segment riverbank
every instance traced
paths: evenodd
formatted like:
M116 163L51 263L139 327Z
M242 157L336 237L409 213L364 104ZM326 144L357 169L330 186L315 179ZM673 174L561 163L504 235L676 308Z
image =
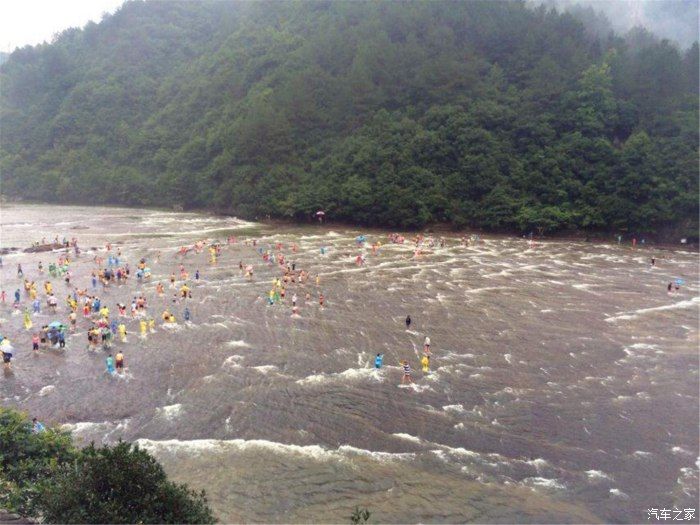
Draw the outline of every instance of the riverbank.
M411 234L440 235L454 237L473 234L498 238L529 238L529 232L525 233L517 230L497 231L455 226L448 223L436 223L417 229L411 229L374 226L366 226L352 222L336 221L325 217L322 224L313 219L302 221L284 218L262 217L244 217L231 212L198 208L185 210L172 208L152 207L147 208L115 204L106 204L98 207L118 209L141 209L169 213L191 213L251 221L274 228L300 228L320 226L331 228L353 229L371 232L399 231ZM689 238L685 244L681 242L682 237L675 234L668 234L660 238L655 234L640 234L636 235L596 230L588 231L569 230L539 234L533 231L533 238L539 242L553 241L572 242L586 242L618 245L617 235L622 235L622 245L632 245L632 239L636 238L638 243L636 247L652 247L663 250L679 249L697 252L700 248L697 235L695 239ZM24 201L16 200L6 200L6 204L39 205L49 204L38 201ZM60 204L60 206L86 207L79 204Z

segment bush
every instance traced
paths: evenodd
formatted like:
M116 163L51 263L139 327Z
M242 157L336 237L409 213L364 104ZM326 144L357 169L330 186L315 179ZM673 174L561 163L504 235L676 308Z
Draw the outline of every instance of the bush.
M121 442L115 446L97 448L92 444L84 449L72 464L66 464L58 468L51 480L42 486L38 506L45 520L54 523L211 523L215 520L208 507L204 493L197 494L186 487L168 481L162 467L148 452L128 443Z
M57 467L72 460L77 453L72 444L70 434L55 430L48 430L38 433L32 433L32 424L26 415L14 410L0 407L0 506L23 515L35 515L35 505L38 492L38 484L48 479Z
M350 518L352 524L355 525L368 523L371 513L367 508L360 508L356 506Z
M148 452L128 443L121 442L116 445L97 448L93 444L81 450L75 448L68 433L51 429L33 434L31 423L25 415L12 409L0 408L0 506L23 515L38 518L50 523L212 523L216 520L208 506L204 492L197 493L182 485L168 481L161 465Z

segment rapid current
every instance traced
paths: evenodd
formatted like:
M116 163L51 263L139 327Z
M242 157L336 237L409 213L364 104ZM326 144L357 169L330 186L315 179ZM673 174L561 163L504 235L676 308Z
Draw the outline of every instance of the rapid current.
M647 508L696 508L698 499L698 317L700 302L697 252L551 240L531 246L523 238L482 236L482 242L462 247L458 236L446 235L447 245L415 258L409 234L405 244L388 244L387 232L320 226L275 226L196 214L116 208L68 207L11 204L2 206L0 246L25 248L44 237L77 237L83 253L71 263L72 283L90 292L95 255L106 257L105 243L111 242L133 269L145 257L153 271L151 281L95 290L116 316L116 303L144 293L158 330L141 339L137 321L127 320L128 342L114 344L125 353L126 374L113 378L104 373L106 352L86 350L88 322L79 316L77 332L68 338L66 350L31 351L31 336L12 307L14 290L23 286L15 271L17 262L39 287L48 277L36 268L55 261L61 253L5 254L0 279L8 301L0 306L0 330L16 347L13 369L0 377L2 404L19 408L51 425L65 425L79 442L135 441L153 453L173 479L205 489L217 517L224 522L347 522L355 505L368 508L376 522L647 522ZM267 307L266 298L280 267L265 264L254 247L243 242L254 237L263 249L281 243L287 260L312 273L308 284L290 286L285 303ZM183 303L173 305L168 276L184 263L192 283L191 322L182 322ZM238 242L224 247L215 267L206 253L177 256L178 247L203 239L224 241L233 234ZM51 279L59 299L58 313L33 316L34 327L67 319L67 288L61 279ZM431 373L423 375L419 364L424 336L432 340ZM400 387L402 358L410 360L415 384ZM159 316L167 306L178 317L178 325L164 329ZM290 299L295 290L299 296L300 316L292 318ZM254 264L254 279L248 282L238 264ZM375 371L373 364L376 353L385 353L385 367ZM679 292L667 294L668 282L683 279ZM158 281L167 285L164 299L154 292ZM354 240L362 232L369 242L359 248ZM383 243L377 256L369 248L375 240ZM364 267L354 264L359 253L367 255ZM409 330L403 323L407 313L414 319ZM318 305L319 292L327 298L324 309ZM196 284L191 278L198 268L202 277Z

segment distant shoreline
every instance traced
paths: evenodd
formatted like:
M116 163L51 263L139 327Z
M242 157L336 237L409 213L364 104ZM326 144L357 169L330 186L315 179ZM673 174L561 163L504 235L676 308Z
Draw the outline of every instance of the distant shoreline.
M329 228L336 227L380 233L391 231L403 232L409 235L422 234L442 235L448 237L456 237L475 234L491 237L498 237L526 239L528 235L515 231L486 231L468 227L456 228L448 223L435 223L419 229L403 229L386 226L365 226L342 221L325 220L322 224L314 220L302 221L280 218L255 218L241 217L233 213L207 209L192 209L182 210L163 207L122 205L118 204L96 204L50 203L40 201L9 199L5 196L0 196L0 204L9 205L65 206L74 207L95 207L158 211L172 213L190 213L222 217L229 217L251 222L270 227L318 227ZM546 233L541 236L534 234L532 238L538 242L559 241L582 242L617 245L616 233L608 233L597 231L582 231L571 230ZM700 252L700 245L696 242L689 242L685 244L678 242L658 241L639 234L636 248L651 248L665 250L683 249L689 251ZM621 245L631 245L631 237L625 236ZM643 238L645 243L640 243Z

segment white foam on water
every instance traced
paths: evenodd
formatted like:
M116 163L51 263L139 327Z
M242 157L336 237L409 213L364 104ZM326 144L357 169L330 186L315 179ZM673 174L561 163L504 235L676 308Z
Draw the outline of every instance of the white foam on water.
M236 355L232 355L225 359L223 363L222 364L222 368L242 368L238 361L244 359L243 356Z
M681 488L684 493L688 496L693 496L693 491L697 490L698 482L698 471L695 469L687 467L682 467L684 468L680 468L679 475L677 479L677 483ZM696 463L700 463L700 459Z
M512 355L510 354L504 354L504 358L508 364L512 364Z
M679 446L674 446L671 448L671 452L675 455L681 455L692 456L692 452Z
M658 348L658 345L652 344L638 343L634 343L636 344L632 344L629 348L638 349L646 349L653 350Z
M545 478L541 477L530 477L525 479L521 482L527 486L533 486L538 488L542 488L558 490L563 490L566 488L564 484L554 479Z
M410 383L408 384L398 385L399 388L407 389L411 389L419 393L426 391L430 391L434 392L434 390L428 385L420 385L416 383Z
M226 343L227 346L232 347L243 347L248 348L252 345L250 345L243 340L231 340Z
M157 414L162 417L168 420L172 420L176 418L181 414L182 410L182 404L175 404L161 407L156 409Z
M612 479L609 475L604 472L597 470L587 470L589 471L585 471L586 476L590 479L594 480L601 479L610 480Z
M384 377L380 370L375 368L351 368L342 372L329 374L325 373L311 375L296 381L296 383L301 385L320 384L336 381L348 380L353 381L367 379L371 379L377 381L383 381Z
M401 439L417 443L421 443L422 442L421 438L409 434L401 433L393 433L392 435Z
M126 429L131 419L127 418L126 419L115 421L93 422L85 422L69 423L61 425L61 429L75 434L90 433L103 433L102 443L106 442L111 435L118 431Z
M37 395L43 397L48 395L55 390L55 386L53 385L48 385L41 388Z
M441 452L444 458L444 451L461 456L471 458L480 458L481 454L471 450L466 449L462 447L451 447L444 445L440 445L442 450L432 450L432 452L440 456Z
M183 453L197 455L215 453L242 452L257 452L264 451L289 457L295 455L309 458L320 461L327 461L348 460L353 456L360 455L379 461L403 459L412 459L416 455L412 453L394 453L365 450L346 445L342 445L335 450L324 448L318 445L301 445L286 444L265 440L245 440L241 439L227 440L204 439L198 440L169 440L159 441L147 439L137 439L136 444L149 451L156 453L162 451L174 453Z
M628 495L622 491L616 488L611 488L609 491L611 499L612 498L626 500L630 499Z
M541 458L535 458L537 459L529 460L525 461L526 464L533 466L538 473L545 468L549 467L550 465L549 464L545 459Z
M456 404L452 405L446 405L442 407L443 410L447 412L452 412L461 413L465 412L465 410L462 404Z
M347 445L341 445L337 450L347 456L356 455L366 456L381 462L397 460L406 460L415 458L415 453L394 453L379 451L372 451L358 448Z
M104 429L108 424L107 422L79 422L75 423L69 423L61 425L60 429L74 433L82 433L92 431L100 431Z
M274 365L262 365L260 366L250 367L250 368L259 372L266 375L270 373L271 372L276 372L278 371L278 367Z
M577 284L573 284L572 287L579 290L585 291L592 294L596 295L600 295L599 293L591 291L590 288L591 288L597 285L584 283L581 283Z
M696 304L700 303L700 297L695 297L689 300L686 300L658 307L635 310L631 312L623 312L617 315L605 319L606 322L615 322L619 320L631 320L636 319L640 316L655 312L680 309L684 309L695 306Z
M470 289L464 291L465 294L479 294L483 292L498 290L506 290L513 289L512 287L502 286L496 286L492 287L486 287ZM492 275L501 275L499 274L489 274ZM488 275L483 276L488 278Z

